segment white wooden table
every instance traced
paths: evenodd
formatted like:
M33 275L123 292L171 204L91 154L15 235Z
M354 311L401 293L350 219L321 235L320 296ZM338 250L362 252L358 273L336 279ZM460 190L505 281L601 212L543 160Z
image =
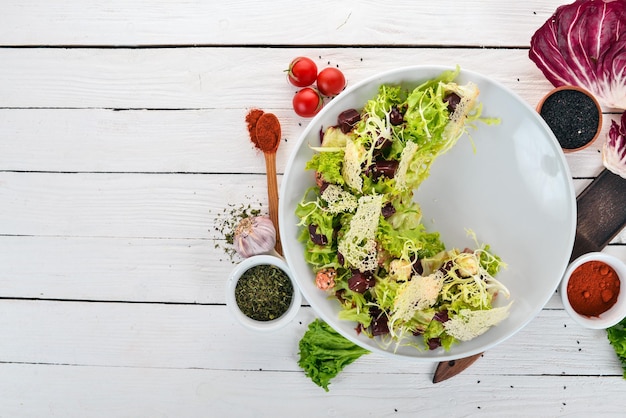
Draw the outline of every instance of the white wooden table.
M251 146L243 117L252 106L277 114L282 124L284 138L277 155L279 175L308 120L296 116L290 108L295 88L288 86L283 71L291 59L301 54L313 58L319 66L338 65L352 84L383 70L414 64L460 65L504 83L533 106L551 87L527 55L530 38L562 1L441 0L437 1L274 1L69 0L64 2L3 0L0 15L0 417L155 417L426 416L509 416L624 415L626 379L604 332L581 329L566 315L557 294L523 331L487 353L466 372L435 386L431 381L436 363L408 364L371 354L358 360L332 381L329 394L313 384L297 366L298 341L316 314L306 304L288 327L269 336L250 333L235 322L225 306L224 283L234 265L219 227L225 212L245 206L267 211L264 158ZM590 149L566 155L578 193L602 170L600 150L604 135ZM622 233L604 250L626 261L626 231ZM606 110L604 132L618 113Z

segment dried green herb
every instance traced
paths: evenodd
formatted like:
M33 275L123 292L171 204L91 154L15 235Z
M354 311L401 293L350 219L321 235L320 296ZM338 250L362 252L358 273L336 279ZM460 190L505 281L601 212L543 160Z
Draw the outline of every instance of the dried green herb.
M231 261L234 263L241 259L237 255L233 245L235 231L241 220L247 218L261 215L261 210L252 206L251 204L228 204L228 208L223 208L222 212L218 213L215 219L215 225L214 230L218 235L214 239L216 249L222 248Z
M262 321L269 321L277 318L284 314L290 306L294 290L289 276L282 270L276 266L268 265L257 265L244 272L237 282L235 289L235 297L237 305L245 315L255 320Z

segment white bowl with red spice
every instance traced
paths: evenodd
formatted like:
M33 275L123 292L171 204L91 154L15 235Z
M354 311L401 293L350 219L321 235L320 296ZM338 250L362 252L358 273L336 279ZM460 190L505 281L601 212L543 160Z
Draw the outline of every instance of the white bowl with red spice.
M583 255L574 260L568 267L564 275L560 288L561 296L565 310L577 323L586 328L595 329L606 329L616 324L626 317L626 289L622 289L622 284L626 283L626 264L612 255L600 252L591 252Z
M274 331L283 327L293 320L302 303L302 297L291 271L285 261L277 255L262 254L249 257L238 263L229 276L226 286L226 298L227 304L233 316L246 328L257 331Z

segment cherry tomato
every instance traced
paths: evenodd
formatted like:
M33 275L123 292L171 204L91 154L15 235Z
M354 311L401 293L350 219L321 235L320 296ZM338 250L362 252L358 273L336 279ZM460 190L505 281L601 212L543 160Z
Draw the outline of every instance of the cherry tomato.
M300 87L304 87L312 85L315 81L317 77L317 66L312 60L306 57L297 57L291 62L287 71L289 82L295 86Z
M317 79L317 86L321 94L325 96L333 96L337 95L345 88L346 82L345 78L343 74L339 69L333 67L329 67L324 69L318 74Z
M312 117L318 113L323 107L323 100L319 92L312 88L306 87L295 94L292 102L294 110L300 117Z

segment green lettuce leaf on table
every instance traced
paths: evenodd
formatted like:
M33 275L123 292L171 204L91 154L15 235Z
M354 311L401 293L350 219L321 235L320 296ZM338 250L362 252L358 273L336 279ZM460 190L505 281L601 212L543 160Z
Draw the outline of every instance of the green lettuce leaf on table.
M309 325L308 329L300 341L299 345L300 353L299 351L300 358L298 363L305 373L314 383L323 388L328 392L328 386L333 378L348 365L352 363L365 354L370 352L353 343L342 336L322 320L316 319Z

